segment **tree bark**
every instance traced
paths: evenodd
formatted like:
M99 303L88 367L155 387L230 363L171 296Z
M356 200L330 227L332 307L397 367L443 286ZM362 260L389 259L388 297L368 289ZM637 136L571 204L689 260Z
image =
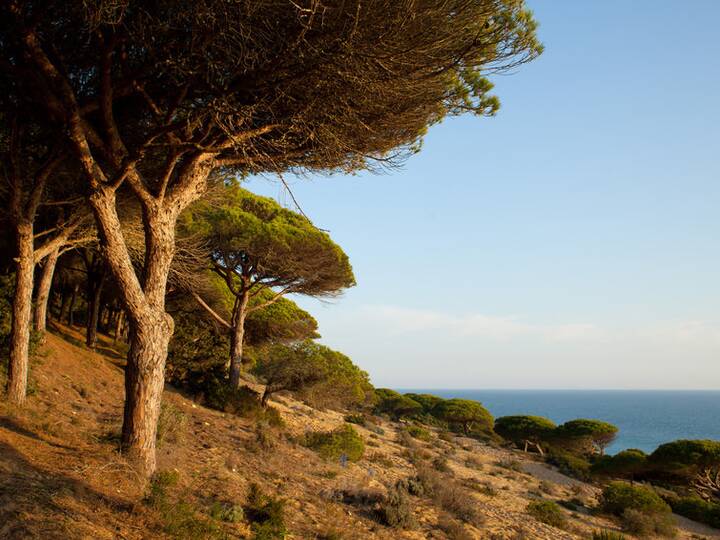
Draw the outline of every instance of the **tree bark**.
M11 403L22 405L26 399L29 358L30 327L32 308L33 274L34 270L33 235L33 223L23 220L16 224L16 236L18 253L16 263L15 290L14 292L10 349L6 390L8 399Z
M116 317L115 324L113 344L116 344L122 335L124 323L124 311L120 309Z
M61 323L65 318L66 309L68 305L68 295L65 287L63 284L61 294L61 301L59 315L57 318Z
M69 305L67 320L68 326L73 327L74 325L74 311L80 284L74 284Z
M244 339L244 328L249 297L249 292L245 289L238 298L235 304L233 312L232 321L230 359L230 384L233 389L239 389L241 384L242 362Z
M96 283L90 286L91 294L89 298L88 315L86 334L86 345L91 348L95 348L97 344L97 333L99 320L101 299L102 291L105 280L104 271L99 277Z
M42 342L44 342L47 323L48 311L48 306L54 273L59 255L59 247L50 253L46 258L40 280L38 286L34 319L34 323L35 329L38 333Z
M174 252L174 235L177 216L182 207L169 208L146 202L143 206L143 221L145 240L145 254L142 285L136 274L123 237L115 203L115 193L109 190L95 192L90 199L96 218L108 265L119 287L120 294L130 323L130 348L128 353L125 380L125 402L122 435L122 445L129 457L137 462L143 474L149 476L154 472L156 465L155 439L164 382L164 372L169 342L173 332L173 320L165 311L165 298L167 281Z
M163 314L154 323L148 324L144 321L140 323L131 321L130 344L125 375L125 400L122 433L122 445L129 457L137 462L145 475L150 475L156 469L156 454L155 450L157 427L164 384L164 372L168 346L172 331Z

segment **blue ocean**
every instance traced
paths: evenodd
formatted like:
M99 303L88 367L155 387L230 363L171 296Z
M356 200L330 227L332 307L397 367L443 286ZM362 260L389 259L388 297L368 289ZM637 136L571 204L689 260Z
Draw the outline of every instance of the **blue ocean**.
M462 398L480 401L495 417L518 414L528 414L544 416L559 424L573 418L594 418L610 422L618 426L620 431L616 440L608 449L609 454L629 448L637 448L650 453L660 444L679 439L720 439L720 391L650 391L616 390L480 390L404 389L400 392L424 392L447 398Z

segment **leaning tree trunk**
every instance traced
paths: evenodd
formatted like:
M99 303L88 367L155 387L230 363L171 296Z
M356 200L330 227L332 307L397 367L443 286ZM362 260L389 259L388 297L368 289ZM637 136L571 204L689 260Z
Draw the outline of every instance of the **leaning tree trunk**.
M42 342L44 342L47 323L48 311L48 305L52 283L57 261L59 257L59 248L50 253L45 260L40 280L38 286L35 311L34 316L34 326L39 335Z
M6 387L8 400L12 403L22 405L26 398L29 361L30 327L32 308L33 275L34 269L33 234L33 224L22 220L16 227L16 235L18 252L16 266L15 287L12 310L12 321L7 383Z
M244 333L246 315L249 298L249 292L244 290L240 297L237 298L232 318L231 340L230 359L230 383L232 388L239 389L241 384L242 362L243 355Z
M96 283L91 286L91 295L89 295L88 317L86 331L86 345L91 348L95 348L97 343L97 332L98 328L101 303L101 299L102 291L105 280L105 276L103 272L99 277Z

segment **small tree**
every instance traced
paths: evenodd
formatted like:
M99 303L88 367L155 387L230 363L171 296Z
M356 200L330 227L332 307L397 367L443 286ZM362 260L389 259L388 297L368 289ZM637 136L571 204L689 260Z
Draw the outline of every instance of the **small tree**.
M480 402L464 399L450 399L442 401L436 405L432 412L433 415L451 425L456 425L461 427L463 432L467 435L474 431L492 432L493 424L493 416L484 408Z
M421 405L423 414L430 414L434 407L438 405L444 399L437 396L429 394L405 393L404 396L413 400Z
M210 267L222 280L234 297L230 321L227 325L230 331L231 340L228 365L231 387L238 388L240 383L246 317L251 313L272 304L285 295L293 293L316 297L337 295L342 289L353 286L355 281L348 258L326 233L316 228L304 216L283 208L271 199L255 195L235 185L223 188L221 197L217 201L197 203L184 218L190 233L194 232L202 234L210 248ZM199 303L207 308L207 303L197 293L193 293ZM265 296L265 301L251 302L261 293Z
M557 440L561 444L582 452L597 453L604 456L605 448L615 440L618 432L618 428L612 424L598 420L586 419L575 419L567 422L558 427L555 433Z
M271 346L259 356L252 372L266 383L266 387L261 399L263 406L267 404L268 398L274 393L282 390L297 391L306 391L311 387L325 383L329 385L352 384L348 379L349 370L347 368L348 358L327 347L309 340L290 345L276 344ZM360 384L367 379L367 375L357 369L355 384Z
M705 500L720 500L720 441L708 440L679 440L661 445L650 455L649 462L652 466L666 473L672 474L691 485L694 490Z
M411 417L421 413L424 407L416 401L391 389L382 388L375 390L377 401L375 408L376 413L383 414L387 414L396 420L404 417Z
M637 449L628 449L611 456L603 456L594 463L591 468L593 474L609 477L618 478L627 478L631 480L637 475L645 471L647 467L647 454L641 450Z
M494 428L495 432L504 438L524 447L524 451L527 452L528 446L533 445L541 455L544 455L542 445L551 439L556 427L555 423L546 418L537 416L507 416L496 419Z

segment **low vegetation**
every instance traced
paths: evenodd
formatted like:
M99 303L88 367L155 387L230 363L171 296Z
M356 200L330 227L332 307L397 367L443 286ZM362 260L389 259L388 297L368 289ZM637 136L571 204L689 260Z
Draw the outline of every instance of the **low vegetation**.
M335 430L327 432L310 432L306 434L303 441L303 445L315 451L323 458L336 460L343 457L352 462L360 460L363 456L365 449L365 445L363 439L351 425L347 424Z
M567 520L560 506L555 502L547 500L531 501L526 508L527 513L539 521L558 528L563 528L567 525Z

